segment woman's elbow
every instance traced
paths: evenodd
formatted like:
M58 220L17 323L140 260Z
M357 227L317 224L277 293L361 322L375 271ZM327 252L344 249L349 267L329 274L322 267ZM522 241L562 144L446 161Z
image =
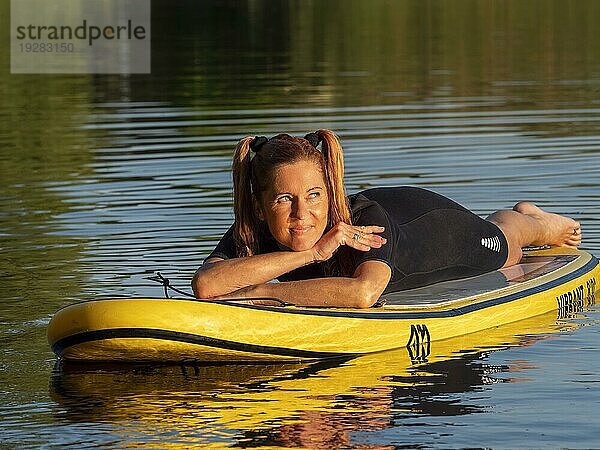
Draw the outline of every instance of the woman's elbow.
M370 308L377 302L387 286L391 277L391 270L387 264L379 261L368 261L358 266L354 279L356 284L353 288L352 292L358 293L358 296L355 307L358 308Z
M379 294L374 292L366 287L356 291L360 294L355 298L354 305L355 308L364 309L369 308L375 304L379 298Z
M366 309L371 307L376 303L378 298L368 297L363 297L359 299L358 300L355 307L359 309Z
M192 280L191 285L194 294L196 298L201 299L209 299L217 296L218 294L213 291L210 287L206 279L205 275L204 277L200 268L195 274Z
M364 309L372 307L379 299L381 294L381 290L373 288L372 286L367 285L360 287L362 288L356 291L359 292L359 296L356 298L355 307L360 309Z

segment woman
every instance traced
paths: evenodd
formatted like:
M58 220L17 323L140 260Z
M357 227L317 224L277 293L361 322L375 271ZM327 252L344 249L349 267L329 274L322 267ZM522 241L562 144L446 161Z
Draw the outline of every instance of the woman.
M192 284L196 297L208 299L239 298L275 298L298 305L366 308L372 306L385 291L412 288L440 281L476 275L518 263L522 256L521 248L530 245L555 245L576 248L581 242L580 224L569 218L546 212L529 203L517 203L512 210L496 211L485 220L445 197L426 190L408 187L370 189L346 198L343 182L343 157L341 145L334 133L328 130L320 130L300 138L282 134L269 139L262 137L247 137L238 142L233 161L234 203L235 222L195 274ZM281 283L268 283L277 278Z

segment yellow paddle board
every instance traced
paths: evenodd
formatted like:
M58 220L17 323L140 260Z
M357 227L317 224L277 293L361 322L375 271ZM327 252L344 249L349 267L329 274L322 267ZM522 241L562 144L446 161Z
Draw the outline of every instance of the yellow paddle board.
M422 351L420 362L412 360L406 348L365 355L349 360L322 360L290 364L206 365L190 364L166 365L149 362L132 366L115 363L96 363L61 360L53 372L50 384L50 395L67 413L90 422L108 421L112 424L125 424L130 431L139 429L141 437L149 425L154 430L168 428L167 432L190 437L194 442L181 442L181 448L198 445L198 434L189 435L189 429L204 430L208 425L213 429L263 431L272 427L305 423L307 413L340 412L340 398L345 398L344 410L363 426L365 417L388 417L390 406L398 413L398 405L394 405L392 388L409 389L413 395L424 390L426 399L431 397L431 389L440 383L440 373L444 373L444 387L450 385L459 392L467 392L494 380L494 375L478 370L479 365L469 363L484 353L516 346L527 346L560 333L577 329L579 322L569 319L556 321L556 312L552 311L542 315L446 340L433 342ZM422 405L418 402L404 407L420 415Z
M293 361L355 356L406 347L412 360L418 361L431 343L507 324L556 310L559 318L581 310L587 305L594 302L600 270L598 259L584 251L561 248L530 251L518 265L476 277L440 283L431 286L387 294L381 300L383 306L362 310L353 309L250 305L233 301L213 301L186 299L123 298L88 301L68 306L56 312L48 327L48 341L57 356L69 360L108 361L205 362L240 362Z

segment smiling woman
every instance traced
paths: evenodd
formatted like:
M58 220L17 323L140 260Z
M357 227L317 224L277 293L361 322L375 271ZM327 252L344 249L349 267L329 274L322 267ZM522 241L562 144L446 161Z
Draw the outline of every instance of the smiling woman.
M314 169L314 165L307 161L301 161L281 167L274 175L272 184L261 197L259 207L257 211L259 219L264 220L276 241L286 248L295 251L309 250L319 240L326 228L328 215L328 194L322 173Z
M441 281L472 276L519 263L523 246L548 244L576 248L581 242L581 226L572 219L543 211L530 203L518 202L512 210L497 211L484 220L453 201L427 190L409 187L371 189L346 197L343 183L343 152L339 141L331 130L319 130L302 138L281 134L269 139L262 137L246 137L239 142L234 155L233 166L235 222L196 273L191 285L197 297L207 299L240 298L276 298L298 305L312 306L371 307L384 292L417 287ZM276 278L282 283L267 283Z

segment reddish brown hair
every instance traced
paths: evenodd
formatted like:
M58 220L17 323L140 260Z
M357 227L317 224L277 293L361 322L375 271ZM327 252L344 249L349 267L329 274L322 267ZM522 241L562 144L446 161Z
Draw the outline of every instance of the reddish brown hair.
M343 183L344 171L343 151L337 136L330 130L322 129L308 135L303 138L280 134L269 139L256 137L247 137L240 140L235 150L233 159L234 207L235 218L234 235L239 256L250 256L256 254L258 250L257 234L260 227L260 220L257 214L257 202L272 181L275 170L281 166L302 161L310 161L317 165L325 176L329 199L328 226L332 227L340 222L351 223L351 215ZM320 142L322 150L317 149Z

